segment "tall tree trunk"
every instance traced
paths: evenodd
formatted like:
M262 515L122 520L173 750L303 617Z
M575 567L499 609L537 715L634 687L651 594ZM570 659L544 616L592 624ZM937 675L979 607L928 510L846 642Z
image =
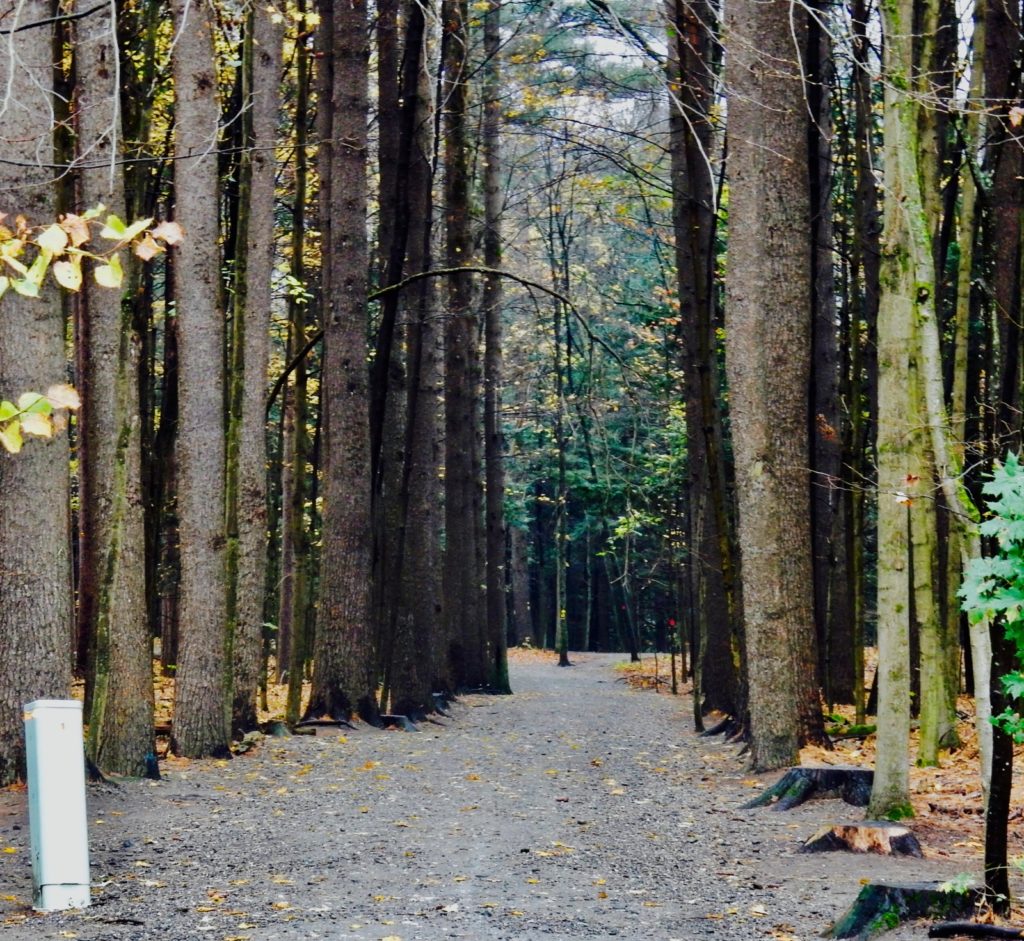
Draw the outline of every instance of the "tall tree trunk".
M726 71L730 93L730 235L726 305L727 363L736 469L753 766L762 771L794 763L800 741L822 736L813 618L807 421L810 343L810 259L806 238L809 226L806 109L800 71L794 63L794 32L801 48L806 32L806 15L777 0L768 3L738 4L727 9L727 32L732 38Z
M690 565L697 622L697 643L693 663L697 714L712 709L734 715L738 713L736 669L733 654L737 608L732 587L732 565L724 492L717 494L721 453L720 415L716 402L717 370L713 322L712 250L716 227L710 110L713 78L712 47L713 12L710 4L672 1L667 8L671 26L668 68L674 233L680 304L680 329L686 401L688 498L693 551Z
M484 686L488 677L481 588L485 581L478 565L480 555L477 543L478 526L474 515L477 502L477 463L474 459L479 425L478 391L479 381L478 325L472 304L472 280L467 272L449 275L445 345L445 532L444 581L445 619L450 640L456 684L461 687ZM444 26L444 144L447 263L450 268L466 267L473 260L469 213L469 172L466 122L468 111L468 41L466 0L444 0L441 19Z
M433 279L425 279L409 287L403 298L409 324L406 331L407 392L403 472L400 497L401 531L398 539L400 588L395 620L395 651L392 670L392 709L400 714L417 715L433 710L432 691L452 692L447 647L441 634L440 535L441 526L439 473L440 363L438 343L441 332L436 328L437 288ZM413 134L409 161L406 268L413 273L429 270L432 254L433 162L435 111L429 68L430 37L425 28L431 11L415 0L407 3L403 74L405 105L413 107L413 118L405 132Z
M507 649L506 555L504 440L501 424L501 392L503 365L502 342L502 285L499 275L485 275L483 286L485 333L484 388L484 417L486 490L486 613L491 665L489 684L498 693L511 693L508 674ZM501 220L503 208L500 137L502 91L499 61L501 38L501 0L490 0L484 23L484 53L485 59L483 141L483 183L485 210L484 265L498 270L502 264Z
M241 732L257 725L256 694L260 672L267 535L266 485L266 393L274 254L275 160L283 35L272 8L254 6L248 13L243 56L243 102L246 152L241 157L241 223L237 234L228 453L228 572L231 607L228 613L233 664L232 727Z
M283 450L281 468L281 591L278 609L278 683L287 672L288 688L285 720L294 724L300 717L303 679L309 651L306 626L309 597L309 543L306 530L307 466L309 454L307 365L305 360L297 364L283 405L284 417ZM309 104L310 74L307 40L303 36L297 44L295 61L296 89L295 109L296 121L294 185L292 219L290 272L299 284L305 282L306 204L308 192L307 125L306 116ZM294 362L308 341L306 334L308 305L305 298L291 296L288 303L288 344L289 362ZM281 643L286 633L289 642L287 652ZM305 3L299 3L298 10L305 13Z
M819 659L825 702L852 702L854 682L853 638L850 617L852 608L845 556L847 544L843 527L841 474L844 415L839 387L840 371L834 266L832 203L833 176L831 147L833 66L828 5L819 2L809 22L807 59L808 77L809 143L812 274L812 381L809 426L812 445L811 497L815 615L818 632Z
M314 651L314 669L308 715L347 719L355 712L368 721L377 721L370 599L371 549L371 484L366 340L368 247L365 223L367 204L367 113L368 109L367 14L363 0L333 4L321 14L334 25L329 54L333 63L329 209L331 218L325 262L329 269L330 292L325 297L323 396L325 447L324 501L319 610Z
M83 401L80 432L80 532L88 537L81 542L81 571L94 573L91 585L80 580L80 597L93 596L79 608L92 619L79 627L95 639L88 749L92 759L103 771L138 776L145 772L147 755L154 753L152 642L145 601L145 541L142 497L138 373L140 344L133 322L131 295L99 287L93 278L85 278L79 298L79 379ZM112 40L112 12L108 10L77 21L75 33L76 106L78 151L93 168L81 170L79 185L80 211L102 204L119 217L125 217L123 172L119 166L118 52ZM129 270L129 285L137 285L141 276L137 262Z
M24 773L23 706L34 699L68 696L71 678L72 607L67 435L59 432L50 440L33 440L17 456L0 449L0 487L6 506L0 517L0 713L0 785L9 784ZM9 33L3 37L5 52L0 58L0 79L8 104L0 136L0 147L8 163L0 164L0 210L13 217L21 213L35 225L52 223L55 211L51 169L42 165L52 160L51 126L39 117L52 113L53 27L39 27L15 32L15 27L46 21L52 14L51 4L42 0L6 1L0 3L0 19ZM65 380L64 326L57 289L47 284L36 299L10 292L3 300L4 321L0 336L0 392L8 399L29 391L44 392L50 385Z
M214 11L203 3L174 0L173 7L177 39L174 49L176 190L175 217L188 234L179 247L174 267L179 359L179 412L177 455L179 528L181 545L181 631L175 690L173 745L177 754L196 757L227 753L230 734L230 668L226 630L227 602L225 556L225 525L224 316L220 309L217 151L219 112L213 29Z

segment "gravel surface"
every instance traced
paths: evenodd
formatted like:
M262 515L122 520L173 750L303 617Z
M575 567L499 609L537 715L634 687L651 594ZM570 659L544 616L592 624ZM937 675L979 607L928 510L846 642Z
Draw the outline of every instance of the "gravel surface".
M268 738L257 750L228 762L171 763L161 781L89 786L89 811L94 905L83 912L41 915L30 912L31 886L25 792L0 791L0 938L12 941L67 938L124 941L323 939L610 939L812 939L848 906L864 879L950 878L959 868L949 860L902 860L850 854L799 855L799 843L826 821L856 821L863 813L837 801L815 802L786 813L738 808L778 775L750 777L735 747L692 734L688 699L631 690L616 677L621 655L585 655L569 670L538 659L513 663L513 697L468 696L453 705L451 715L412 733L326 729L313 737ZM922 928L906 926L886 936L891 941L925 937Z

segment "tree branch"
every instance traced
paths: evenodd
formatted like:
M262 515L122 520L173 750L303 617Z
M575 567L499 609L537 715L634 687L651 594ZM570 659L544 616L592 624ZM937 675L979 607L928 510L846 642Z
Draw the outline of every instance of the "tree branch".
M369 293L368 300L377 300L389 294L401 291L411 285L425 279L467 272L493 275L510 280L532 290L537 290L554 298L566 305L590 339L608 353L623 370L629 370L629 366L607 342L595 335L574 304L569 298L554 289L511 272L484 266L470 266L428 270L413 274L394 284ZM324 331L321 327L286 366L275 382L268 395L266 409L268 415L287 378L323 338Z
M87 10L69 14L65 14L20 25L10 28L0 29L0 36L5 36L28 30L52 25L63 22L68 22L82 19L109 7L109 2L103 2Z

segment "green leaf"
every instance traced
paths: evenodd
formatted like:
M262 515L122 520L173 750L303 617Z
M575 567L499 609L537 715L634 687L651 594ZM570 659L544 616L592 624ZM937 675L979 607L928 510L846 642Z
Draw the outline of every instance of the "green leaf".
M0 275L0 298L2 298L10 284L10 279L6 276Z
M11 402L3 399L0 403L0 422L5 422L17 415L19 413L19 409Z
M41 287L44 281L52 256L47 250L41 250L36 257L26 275L27 280Z
M152 218L146 218L132 223L126 228L122 237L122 241L129 241L137 236L147 229L152 222Z
M20 395L18 399L18 408L21 413L30 413L41 412L48 414L50 409L49 404L43 396L38 393L32 392L27 392ZM40 409L40 403L44 405Z
M115 241L124 241L127 228L125 223L115 214L108 215L104 226L99 233L102 238Z
M10 283L16 292L24 297L37 298L40 292L39 284L27 279L13 279Z

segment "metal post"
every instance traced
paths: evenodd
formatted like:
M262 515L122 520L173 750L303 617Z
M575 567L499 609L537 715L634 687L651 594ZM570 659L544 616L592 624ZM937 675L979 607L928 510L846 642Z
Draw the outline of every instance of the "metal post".
M24 706L27 758L29 812L34 890L33 907L41 912L86 907L90 904L90 888L81 703L75 700L38 700Z

